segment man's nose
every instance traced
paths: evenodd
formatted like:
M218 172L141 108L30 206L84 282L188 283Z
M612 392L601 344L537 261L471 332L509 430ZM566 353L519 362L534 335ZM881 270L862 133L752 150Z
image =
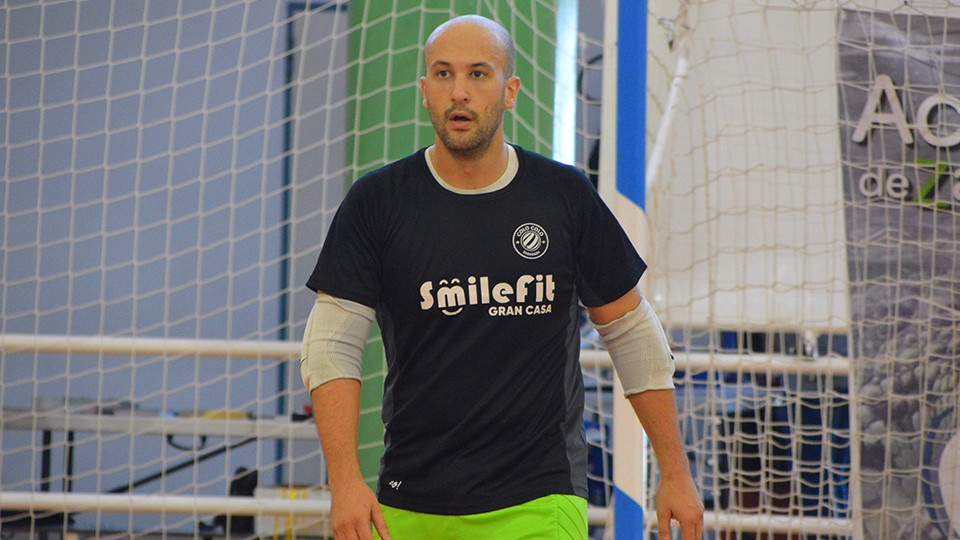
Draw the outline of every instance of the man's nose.
M451 97L452 101L459 103L465 103L469 101L469 92L466 77L455 77L454 82L453 89Z

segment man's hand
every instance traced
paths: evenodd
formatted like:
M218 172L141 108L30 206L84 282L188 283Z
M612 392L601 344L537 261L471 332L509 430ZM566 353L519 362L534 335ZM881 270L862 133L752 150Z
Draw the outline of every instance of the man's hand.
M681 475L675 478L663 478L656 496L658 525L658 537L662 539L670 539L671 518L679 522L683 540L698 540L702 538L704 506L690 475Z
M372 522L380 537L385 540L390 540L386 522L383 513L376 496L370 488L361 480L331 488L332 497L331 518L335 540L372 540L373 536L371 529Z
M702 532L704 507L692 478L680 433L673 389L649 389L630 394L627 398L646 432L657 459L662 478L657 497L657 510L659 539L670 539L671 517L680 523L683 540L700 540ZM592 321L598 325L604 325L617 321L641 305L642 298L638 290L632 289L618 299L605 305L588 309ZM633 336L642 347L622 348L620 354L649 354L653 351L662 351L664 362L670 353L668 344L650 346L649 339L655 339L651 333Z
M369 540L373 539L372 522L380 538L390 540L382 510L374 493L364 482L358 458L358 425L361 386L360 381L353 379L335 379L322 384L311 391L314 415L325 457L331 494L331 519L336 540Z
M656 456L661 475L661 481L657 496L657 513L660 538L669 538L671 517L680 523L683 540L700 540L702 532L704 508L691 474L687 457L681 440L673 390L651 390L627 396L644 428Z

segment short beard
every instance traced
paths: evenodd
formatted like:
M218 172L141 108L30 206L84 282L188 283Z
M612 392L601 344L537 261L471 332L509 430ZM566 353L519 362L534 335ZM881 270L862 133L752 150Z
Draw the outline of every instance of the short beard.
M447 109L441 117L431 112L430 116L435 130L445 148L452 154L466 158L470 158L482 155L491 147L495 133L502 123L503 108L494 115L491 123L487 124L480 122L481 116L474 111L461 106L454 105ZM477 130L465 140L457 137L445 127L445 123L452 113L458 110L467 112L477 124Z

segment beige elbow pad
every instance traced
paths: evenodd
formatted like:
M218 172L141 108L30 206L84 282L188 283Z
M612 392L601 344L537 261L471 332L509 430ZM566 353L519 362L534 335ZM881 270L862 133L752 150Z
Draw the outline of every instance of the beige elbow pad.
M363 351L375 313L372 308L358 303L333 297L325 293L318 293L316 301L308 318L303 338L300 366L302 379L308 392L328 381L340 378L361 379L361 363Z
M649 390L674 388L673 376L675 371L674 359L666 335L660 322L649 303L643 297L638 307L618 319L607 324L597 326L624 390L626 396Z

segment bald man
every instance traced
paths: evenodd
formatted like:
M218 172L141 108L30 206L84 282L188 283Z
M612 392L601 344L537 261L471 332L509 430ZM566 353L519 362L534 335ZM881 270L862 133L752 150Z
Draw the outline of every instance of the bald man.
M579 361L578 308L582 302L601 333L628 396L653 445L664 478L657 497L661 537L668 537L671 517L678 520L685 540L701 537L703 507L692 480L681 442L673 394L673 358L661 325L636 287L646 265L582 172L505 142L502 123L505 111L515 107L521 84L514 71L516 53L512 36L496 22L471 14L439 25L425 43L426 74L419 80L424 103L436 133L435 144L359 179L348 192L335 217L307 286L318 295L304 335L301 373L311 396L328 470L336 539L434 539L587 538L586 446L583 429L583 386ZM374 318L380 325L388 364L382 410L386 436L377 494L367 487L360 472L357 444L362 348Z

